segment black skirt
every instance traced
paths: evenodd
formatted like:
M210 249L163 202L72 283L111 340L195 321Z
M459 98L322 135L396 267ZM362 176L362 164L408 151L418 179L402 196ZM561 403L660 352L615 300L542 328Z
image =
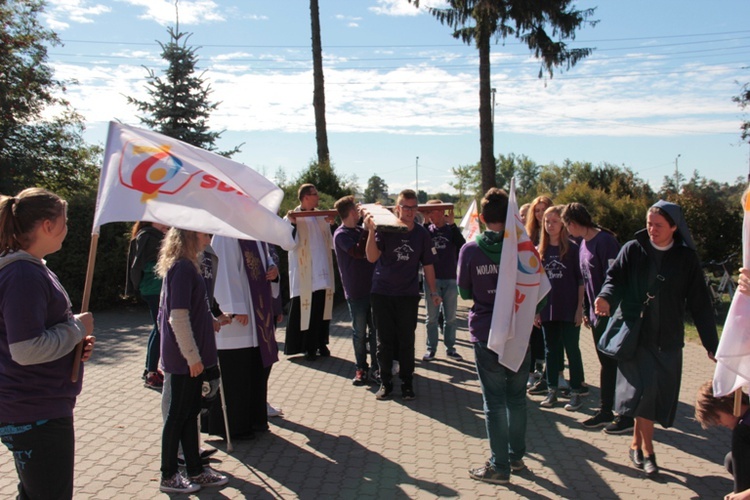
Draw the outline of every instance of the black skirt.
M639 345L635 355L631 360L618 362L618 369L616 387L616 411L620 414L632 417L640 417L660 423L663 427L667 428L673 425L678 404L681 381L682 361L682 349L667 351L660 351L656 348Z
M267 398L267 384L271 366L264 369L259 348L242 348L244 349L219 350L218 352L231 439L249 438L256 432L263 432L268 430L266 402ZM226 433L222 408L221 397L217 396L203 415L201 421L201 431L211 435L216 435L226 438Z

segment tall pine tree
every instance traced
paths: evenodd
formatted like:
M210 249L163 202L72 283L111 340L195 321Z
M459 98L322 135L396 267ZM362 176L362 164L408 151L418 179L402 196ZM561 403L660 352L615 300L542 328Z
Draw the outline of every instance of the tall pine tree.
M505 39L509 36L514 36L527 45L541 63L539 77L543 76L545 71L552 77L554 68L569 68L590 54L593 49L585 48L569 48L564 40L574 39L576 30L587 24L594 25L596 21L587 21L595 9L576 10L572 5L572 0L446 0L444 8L426 8L439 21L453 29L453 36L467 44L474 44L479 51L479 99L482 193L495 186L494 131L491 92L490 43L492 39ZM421 0L407 0L418 7Z
M204 78L205 72L196 75L198 59L196 54L197 48L188 46L187 42L191 35L180 31L178 23L176 28L167 28L170 40L167 44L159 42L162 49L161 57L169 64L163 76L157 76L153 70L146 68L148 72L147 91L150 96L150 100L141 100L131 97L127 97L128 102L135 105L144 115L139 117L142 124L163 134L201 148L229 157L240 151L241 144L228 151L217 151L216 142L223 132L210 131L208 120L212 112L218 108L219 102L212 102L208 99L213 90Z

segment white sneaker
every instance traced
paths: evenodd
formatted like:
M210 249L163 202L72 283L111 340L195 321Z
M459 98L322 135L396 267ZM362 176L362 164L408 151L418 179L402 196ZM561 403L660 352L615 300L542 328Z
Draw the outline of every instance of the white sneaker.
M557 402L557 389L549 389L547 395L544 400L539 405L544 408L550 408L554 407Z
M570 400L565 406L565 410L570 411L575 411L579 409L582 405L582 400L581 395L577 392L572 392Z
M280 408L278 409L275 408L268 403L267 404L267 417L278 417L284 414L283 413L283 412Z

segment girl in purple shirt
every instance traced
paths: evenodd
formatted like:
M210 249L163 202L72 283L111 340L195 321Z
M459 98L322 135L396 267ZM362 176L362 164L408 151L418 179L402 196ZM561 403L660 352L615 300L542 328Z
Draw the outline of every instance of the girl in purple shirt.
M51 192L38 188L29 188L13 197L0 197L0 439L13 454L19 479L18 498L72 498L74 481L74 452L75 444L73 414L76 398L81 389L83 366L79 367L77 382L70 381L77 343L84 341L82 361L88 360L93 350L93 316L89 313L73 314L68 296L55 274L45 266L44 257L60 250L67 233L67 203Z
M541 403L541 407L553 407L557 401L559 372L563 369L563 350L567 353L570 372L571 400L564 408L569 411L578 410L582 405L580 392L583 379L583 367L579 344L580 327L582 320L582 309L584 289L579 266L578 246L570 240L561 220L562 205L549 207L544 214L539 250L551 287L546 306L537 317L536 323L542 327L545 342L548 394Z
M591 329L595 346L606 329L607 318L600 319L595 315L593 304L601 289L606 278L607 271L618 255L620 246L613 232L594 223L590 214L584 205L575 202L566 205L562 212L562 219L568 233L575 238L581 238L579 260L585 290L583 324ZM600 364L600 409L592 416L581 422L583 426L590 429L604 427L605 433L620 434L633 428L633 418L614 414L615 390L617 374L617 361L596 350Z
M159 490L169 493L189 493L197 491L202 487L219 486L228 483L227 477L202 465L200 457L197 418L200 411L204 368L217 367L218 361L215 335L220 323L211 314L205 282L199 271L199 255L210 242L210 235L180 229L171 228L166 235L161 248L156 269L158 274L163 280L159 313L162 365L170 380L171 399L162 437L161 481ZM179 474L177 460L180 443L184 454L186 465L186 475Z

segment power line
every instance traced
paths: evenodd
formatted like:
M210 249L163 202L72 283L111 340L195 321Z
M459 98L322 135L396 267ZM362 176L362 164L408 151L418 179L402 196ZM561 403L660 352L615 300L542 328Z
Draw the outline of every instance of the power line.
M710 36L742 34L749 34L748 30L736 31L701 33L689 34L667 35L605 39L576 40L576 43L585 44L620 41L652 40ZM357 45L327 45L326 48L397 48L414 47L418 48L427 47L469 47L465 43L452 43L450 44L395 44L385 45L381 44L373 45L369 44ZM244 44L200 44L199 47L214 48L267 48L290 49L308 49L310 45L266 45ZM158 46L158 42L132 42L103 40L60 39L64 43L87 43L99 45L115 45ZM522 42L514 40L510 42L503 41L503 45L526 45Z

